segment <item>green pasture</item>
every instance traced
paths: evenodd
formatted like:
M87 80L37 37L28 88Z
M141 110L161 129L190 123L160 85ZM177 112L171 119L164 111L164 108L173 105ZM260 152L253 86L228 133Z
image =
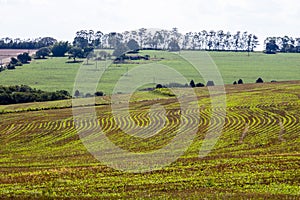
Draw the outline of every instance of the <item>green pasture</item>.
M84 79L79 81L82 85L95 85L94 81L98 75L103 73L97 88L98 91L103 91L107 94L111 94L117 81L123 76L129 80L133 78L129 72L137 66L148 65L149 72L145 71L141 76L148 76L152 80L150 84L141 85L144 87L152 87L159 83L163 83L178 82L182 84L187 84L181 80L173 79L171 75L166 77L164 80L158 78L155 74L150 73L152 65L160 64L174 69L184 76L188 83L193 79L196 83L199 82L206 84L203 78L189 63L181 58L182 54L196 53L192 52L171 53L162 51L142 51L141 55L149 55L157 60L145 61L135 61L130 64L115 64L109 65L102 61L97 62L91 61L86 66L86 61L82 64L75 64L65 63L70 60L66 58L50 58L46 60L34 60L31 64L23 66L11 71L7 70L0 73L0 85L17 85L24 84L36 88L49 91L62 90L67 90L71 92L77 89L74 85L79 68L86 75ZM250 53L249 57L247 53L231 52L209 52L209 54L216 65L221 74L225 84L231 84L241 78L246 83L254 83L258 77L262 77L264 81L269 82L273 80L280 81L295 80L299 80L300 68L300 54L286 54L268 55L261 53Z

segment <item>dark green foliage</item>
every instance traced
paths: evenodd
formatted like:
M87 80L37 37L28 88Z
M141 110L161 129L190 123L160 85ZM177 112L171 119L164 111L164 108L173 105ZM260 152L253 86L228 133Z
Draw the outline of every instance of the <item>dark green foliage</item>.
M233 85L237 85L237 82L235 81L234 80Z
M214 81L208 81L207 84L208 88L210 86L215 86Z
M172 40L169 44L168 46L168 50L172 52L180 51L180 47L177 41L176 40Z
M101 39L103 35L104 34L100 31L96 31L96 32L92 30L81 30L76 32L76 37L74 38L73 45L80 48L84 49L88 47L92 47L97 48L101 47Z
M258 78L256 81L256 83L264 83L263 79L262 78Z
M15 66L22 66L22 63L17 59L13 57L12 56L11 60L7 66L7 69L9 70L13 70L17 67Z
M64 57L66 53L67 53L70 48L70 46L68 42L66 42L60 41L62 42L55 43L51 49L52 55L54 57Z
M133 39L132 38L129 42L128 40L127 46L129 49L134 51L139 49L139 45L137 41Z
M204 87L206 86L202 83L198 83L197 82L196 87Z
M190 83L190 87L192 87L192 88L196 87L194 80L191 80Z
M78 47L73 47L67 52L69 53L71 58L73 58L74 62L76 62L76 58L83 58L84 56L84 50L82 48Z
M244 84L242 79L239 79L238 82L238 84Z
M156 89L160 89L164 87L160 84L157 84L156 87Z
M88 93L85 95L86 98L95 97L89 93Z
M13 70L16 69L15 65L14 65L10 63L7 65L7 69L9 70Z
M84 57L85 57L89 56L87 55L93 52L94 50L94 48L90 46L85 48L84 49Z
M22 86L15 85L17 86L10 86L8 87L4 86L0 86L0 104L6 105L7 104L13 104L22 103L35 102L50 101L67 99L71 98L71 97L68 91L62 90L54 92L47 92L40 90L34 89L30 87L25 85L20 85Z
M17 58L22 64L26 64L30 62L32 60L31 56L28 56L30 55L26 52L22 53L24 54L19 54L17 57Z
M36 52L36 58L41 59L39 58L45 59L45 57L50 55L51 51L48 47L44 47L40 49Z
M14 39L6 37L7 38L1 38L0 41L0 49L38 49L43 47L47 47L52 45L57 42L57 40L51 37L38 38L32 39L26 39L22 40L18 38L16 39Z
M10 63L11 65L18 66L22 66L22 63L17 59L13 57L12 56Z
M276 40L274 39L270 39L266 44L266 48L265 53L268 54L276 54L279 49L279 47L276 43Z
M104 93L102 91L98 91L95 93L96 94L94 95L99 97L100 96L104 96Z
M295 38L285 35L287 36L281 37L269 37L263 42L266 44L265 49L265 53L270 54L274 54L278 52L285 53L300 53L300 38Z
M118 58L125 54L129 49L126 45L122 43L123 44L118 45L115 49L113 53L113 57L114 56Z
M80 91L78 90L76 90L74 94L74 95L77 99L80 95Z

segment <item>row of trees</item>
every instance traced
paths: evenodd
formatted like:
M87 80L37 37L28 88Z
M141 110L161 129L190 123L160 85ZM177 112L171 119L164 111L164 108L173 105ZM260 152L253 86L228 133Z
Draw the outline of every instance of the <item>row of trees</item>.
M19 39L21 38L14 39L7 37L0 39L0 49L37 49L53 45L57 42L57 40L51 37L47 37L32 39Z
M173 28L171 31L165 30L149 30L142 28L136 31L126 31L122 33L113 32L105 34L100 31L86 30L82 30L77 32L72 45L84 48L88 46L92 46L95 48L106 48L113 49L122 44L127 44L131 41L132 45L137 43L139 48L148 48L168 50L176 50L180 49L189 50L196 50L241 51L253 51L258 45L258 38L256 35L238 31L237 33L224 32L223 30L217 31L208 31L204 30L199 32L190 32L183 34L179 32L177 28Z
M28 86L24 85L18 86L19 85L15 86L7 86L9 87L4 86L0 86L0 104L3 105L21 103L35 102L50 101L58 100L69 99L71 98L70 93L64 90L53 92L47 92L40 90L34 89Z
M269 37L264 41L265 47L265 52L271 54L278 53L276 52L289 53L300 53L300 38L295 38L287 36L283 36L285 37Z
M9 63L8 63L6 67L1 66L0 71L0 72L6 69L6 68L10 70L15 69L17 65L18 66L22 66L24 64L28 64L32 59L28 52L25 52L20 54L16 57L18 58L12 57L11 58L11 59Z
M74 63L76 60L76 58L86 58L94 49L95 48L91 46L87 46L83 48L82 48L78 46L73 46L68 43L70 42L65 42L61 41L54 44L53 46L45 47L42 48L37 51L35 57L37 59L43 59L51 55L54 57L63 57L68 53L70 57L74 59Z
M157 30L141 28L135 31L126 31L122 33L113 32L109 33L104 33L100 31L86 30L81 30L77 32L73 41L73 46L80 48L83 50L90 47L97 48L103 48L114 49L123 44L128 44L133 48L148 48L168 50L202 50L225 51L253 51L259 44L258 37L254 34L239 31L235 33L227 32L222 30L216 31L212 30L210 31L204 30L197 32L190 32L183 34L179 32L177 28L173 28L171 31L165 30ZM39 49L43 47L48 47L53 46L53 56L63 56L71 48L69 43L64 42L59 42L55 39L51 37L42 37L34 39L28 39L24 40L19 38L14 39L7 37L0 39L0 49ZM282 37L269 37L264 40L265 50L268 53L285 52L295 52L300 53L300 38L295 38L287 36ZM61 47L63 43L65 43L65 47L56 51L55 47Z

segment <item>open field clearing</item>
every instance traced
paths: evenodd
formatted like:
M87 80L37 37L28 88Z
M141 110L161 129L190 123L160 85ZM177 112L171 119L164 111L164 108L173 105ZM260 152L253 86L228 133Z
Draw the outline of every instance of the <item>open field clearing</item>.
M273 80L280 81L299 80L300 68L300 54L286 54L268 55L261 53L251 53L248 58L247 53L227 52L210 52L209 54L215 63L222 76L223 80L225 84L231 84L241 78L246 83L254 83L261 76L265 82L270 82ZM35 60L29 65L25 65L14 70L7 70L0 73L0 85L18 85L23 84L28 85L34 88L41 89L46 91L67 90L72 93L77 72L82 64L67 64L68 58L50 58L46 60ZM127 64L104 66L103 62L90 62L90 65L83 65L82 68L87 74L100 71L104 72L97 89L107 94L111 94L116 83L122 75L126 75L130 78L130 70L138 66L138 64ZM192 66L191 64L181 58L179 54L175 54L161 51L143 51L142 55L149 55L153 58L165 58L159 62L153 61L143 61L139 63L141 65L151 63L155 63L168 66L176 70L185 77L189 81L193 79L196 83L201 82L206 84L201 76ZM179 82L182 84L187 84L177 80L161 80L154 76L153 78L153 84L146 86L153 87L158 83L167 82ZM86 83L90 81L87 76Z
M113 116L110 105L96 106L97 120L91 120L87 118L74 122L71 108L49 110L29 111L34 104L19 105L15 108L3 107L0 110L23 110L22 112L1 114L0 129L0 194L2 198L23 199L27 197L36 198L76 199L101 198L118 199L122 198L143 199L248 199L300 199L300 111L300 81L263 84L232 85L226 86L227 96L227 103L225 123L221 136L211 152L204 158L199 158L199 151L211 123L218 123L218 118L211 122L212 108L207 88L196 88L198 98L199 110L188 110L193 116L199 118L199 125L196 137L186 152L175 162L161 170L144 173L128 173L115 170L106 166L94 158L87 150L78 136L75 124L80 124L79 130L93 130L96 137L99 125L110 140L122 148L134 152L146 152L158 149L169 143L176 134L180 123L180 110L177 99L149 92L141 94L137 93L130 104L130 115L133 121L129 121L130 117L126 115ZM130 136L123 133L119 128L120 124L130 127L135 123L143 127L149 124L149 110L152 105L158 103L164 106L167 113L157 112L156 118L158 126L165 119L164 129L152 137L145 139ZM186 132L196 120L192 117L186 119ZM96 101L102 103L109 102L108 96ZM53 108L51 104L43 103L42 107ZM122 94L118 106L123 107ZM69 105L68 101L57 103L63 105Z

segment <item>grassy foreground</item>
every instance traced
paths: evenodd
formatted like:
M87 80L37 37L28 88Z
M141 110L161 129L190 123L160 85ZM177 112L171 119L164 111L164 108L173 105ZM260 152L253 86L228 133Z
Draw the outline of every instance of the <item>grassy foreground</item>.
M64 109L34 111L27 111L33 104L18 105L24 112L1 114L0 133L0 198L15 199L34 198L79 199L187 199L300 199L300 193L300 115L299 111L300 105L300 82L286 82L282 83L240 85L226 87L227 95L226 122L221 136L211 153L200 159L198 153L210 122L211 108L207 88L196 89L199 100L200 110L191 110L190 112L200 113L200 123L196 138L186 153L175 162L161 170L144 173L128 173L115 170L104 165L94 158L87 150L80 140L74 125L72 110L68 108ZM157 103L163 104L167 111L166 130L147 140L128 138L117 129L117 119L113 119L110 106L98 106L96 109L98 117L98 121L88 121L83 119L79 124L81 129L88 129L100 125L112 141L126 149L134 151L147 151L159 148L167 144L178 127L178 101L174 98L166 97L149 92L147 101L144 93L133 98L130 106L131 114L135 121L142 126L148 123L147 113L150 105ZM130 125L126 116L119 116L124 123ZM194 119L187 119L187 127ZM119 105L122 107L121 95ZM105 101L110 99L101 99Z

